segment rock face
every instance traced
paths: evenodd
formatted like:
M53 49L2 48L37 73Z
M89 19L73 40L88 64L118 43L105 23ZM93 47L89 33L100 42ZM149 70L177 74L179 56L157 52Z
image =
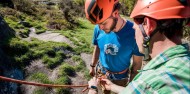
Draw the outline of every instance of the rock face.
M13 29L11 29L3 19L4 18L0 17L0 75L3 76L4 76L17 79L23 79L23 74L19 69L15 68L11 61L10 62L10 58L6 55L6 52L4 52L3 47L5 50L5 47L4 46L8 44L8 40L16 35L15 34L15 33ZM3 81L0 81L0 94L16 94L20 93L18 91L18 86L17 84Z
M15 31L9 27L7 23L6 23L2 17L0 17L0 43L1 43L10 38L14 36L15 36Z

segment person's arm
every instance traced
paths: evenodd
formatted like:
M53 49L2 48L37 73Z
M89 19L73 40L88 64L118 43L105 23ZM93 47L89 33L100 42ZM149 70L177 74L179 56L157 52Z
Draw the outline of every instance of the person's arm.
M98 90L97 87L98 83L98 79L95 77L94 77L89 81L88 82L88 86L89 90L88 94L98 94ZM96 87L96 89L91 88L92 86Z
M98 92L97 91L93 89L89 89L89 90L88 94L98 94Z
M110 80L106 79L99 79L98 77L98 79L94 77L88 82L89 88L89 90L88 94L98 94L98 91L95 89L90 88L92 86L93 86L97 87L99 81L101 85L102 83L102 86L104 86L106 90L110 90L116 93L119 93L125 89L125 87L119 86L115 84L113 84Z
M89 65L91 66L90 71L90 75L93 76L95 75L95 67L98 61L100 52L99 47L96 45L95 44L93 53L92 58L92 63Z
M139 56L133 55L133 61L131 69L130 79L129 82L131 82L136 75L137 73L138 75L138 71L137 70L141 69L142 63L142 56Z
M115 93L119 93L125 89L125 87L119 86L115 84L113 84L110 80L106 79L102 79L100 82L100 84L103 83L102 85L104 86L106 90L110 90Z

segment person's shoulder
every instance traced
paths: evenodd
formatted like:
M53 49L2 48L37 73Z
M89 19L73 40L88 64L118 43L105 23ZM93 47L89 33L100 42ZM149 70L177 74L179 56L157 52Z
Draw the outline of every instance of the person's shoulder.
M94 32L99 32L101 30L98 25L95 25L94 28Z
M171 67L179 68L183 65L187 65L182 68L188 68L189 65L190 67L190 56L188 55L186 56L182 56L173 58L168 61L167 60L166 66ZM180 63L179 64L179 62L180 62Z
M98 25L95 25L94 28L96 29L100 29Z

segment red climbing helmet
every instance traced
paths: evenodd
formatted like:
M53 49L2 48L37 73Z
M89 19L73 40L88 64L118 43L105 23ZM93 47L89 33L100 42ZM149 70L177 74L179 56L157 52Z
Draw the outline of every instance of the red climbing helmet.
M137 18L142 16L146 16L159 20L164 19L181 18L190 18L190 0L138 0L135 7L134 8L130 16L132 18Z
M112 13L114 8L115 8L115 7L119 2L119 0L86 0L85 3L85 10L86 18L91 22L94 24L98 24L102 22L111 16Z

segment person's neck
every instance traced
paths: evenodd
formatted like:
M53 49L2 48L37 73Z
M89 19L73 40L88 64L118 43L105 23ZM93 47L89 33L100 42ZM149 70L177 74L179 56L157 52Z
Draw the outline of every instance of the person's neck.
M119 17L118 20L118 24L117 22L116 26L115 30L116 28L116 32L118 32L125 26L126 22L123 18Z
M153 37L150 42L150 53L151 51L150 55L152 59L153 58L159 54L170 48L182 43L181 40L181 38L179 37L173 37L172 39L168 39L165 35L158 32L153 36Z

